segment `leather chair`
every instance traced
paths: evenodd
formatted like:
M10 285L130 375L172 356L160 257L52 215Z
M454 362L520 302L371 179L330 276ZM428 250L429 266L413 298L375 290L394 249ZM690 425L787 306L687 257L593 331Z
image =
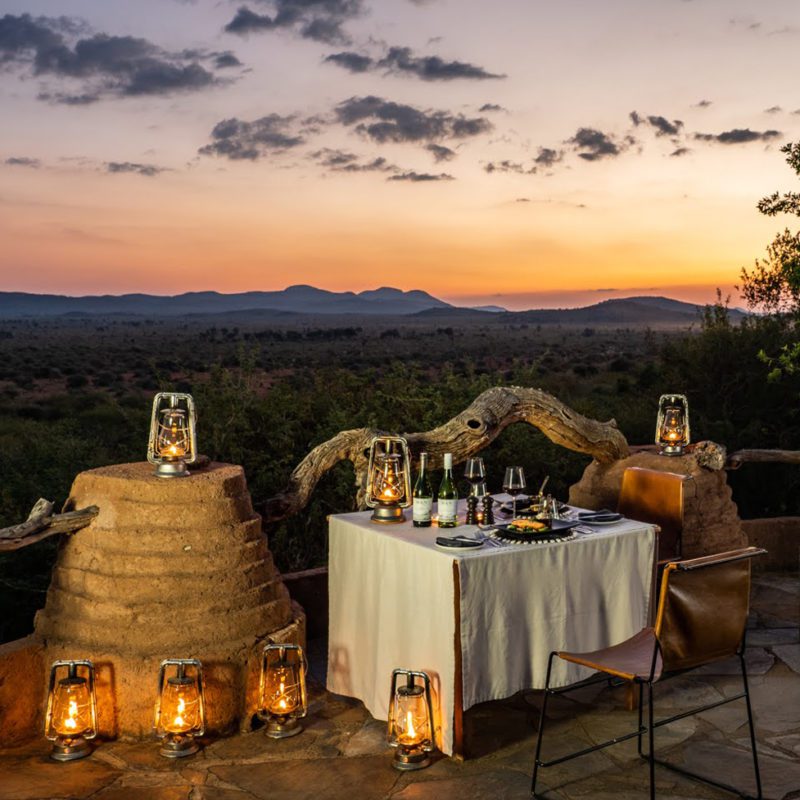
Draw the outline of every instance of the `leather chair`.
M684 485L689 476L638 467L629 467L624 471L618 503L618 512L629 518L659 526L658 552L658 564L663 564L670 559L680 558L683 526L684 494Z
M683 561L671 561L664 571L655 626L645 628L625 642L597 651L584 653L552 652L549 660L532 777L531 796L537 799L536 784L539 769L550 767L623 741L637 737L639 755L649 763L650 799L655 800L655 764L661 765L684 775L746 798L751 796L731 786L686 770L655 757L654 746L654 729L685 717L743 698L746 704L758 800L762 799L762 793L752 712L744 656L750 589L750 559L767 551L754 547ZM540 760L549 697L613 678L620 679L639 688L638 727L636 731L548 761ZM739 658L744 690L732 696L658 721L654 720L653 687L656 683L700 666L734 656ZM600 673L580 683L557 689L550 689L551 672L555 657L584 666ZM643 693L646 686L648 696L647 725L643 724ZM642 748L644 734L648 737L647 753Z

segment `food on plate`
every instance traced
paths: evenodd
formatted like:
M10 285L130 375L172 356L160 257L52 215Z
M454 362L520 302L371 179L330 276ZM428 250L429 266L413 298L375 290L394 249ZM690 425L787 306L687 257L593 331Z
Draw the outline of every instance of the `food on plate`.
M531 519L517 519L510 525L508 529L515 532L524 533L539 533L548 530L550 526L544 522Z

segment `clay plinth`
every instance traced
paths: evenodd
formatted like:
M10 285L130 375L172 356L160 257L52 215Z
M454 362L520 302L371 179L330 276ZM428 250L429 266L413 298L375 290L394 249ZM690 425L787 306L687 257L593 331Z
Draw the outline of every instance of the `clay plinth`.
M80 473L73 484L69 502L74 508L97 505L101 511L90 526L63 540L44 609L36 615L35 631L45 645L46 664L58 658L89 658L96 664L99 720L102 736L133 738L151 736L158 666L163 658L199 658L205 670L208 726L213 733L248 727L256 705L260 644L266 638L304 644L304 615L299 606L293 605L273 562L258 515L254 514L242 467L215 463L187 478L165 479L154 476L152 465L143 463L112 466Z
M710 554L745 546L747 539L724 470L710 470L700 466L692 455L668 457L649 452L640 452L610 464L590 463L579 481L570 488L569 503L586 508L616 508L624 469L634 466L686 475L690 477L684 488L684 520L682 542L682 556L688 558Z

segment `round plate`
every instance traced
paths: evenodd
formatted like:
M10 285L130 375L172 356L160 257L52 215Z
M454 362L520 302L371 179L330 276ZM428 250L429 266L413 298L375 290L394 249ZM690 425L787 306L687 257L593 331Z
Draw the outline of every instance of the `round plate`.
M598 527L607 526L611 526L619 524L625 521L624 517L620 516L619 519L602 521L597 521L579 520L579 524L584 525L591 527L600 526Z

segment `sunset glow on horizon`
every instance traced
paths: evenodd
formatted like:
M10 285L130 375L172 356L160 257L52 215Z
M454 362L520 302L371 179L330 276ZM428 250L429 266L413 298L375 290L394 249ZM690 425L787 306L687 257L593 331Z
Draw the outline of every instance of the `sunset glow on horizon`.
M800 137L800 96L796 90L800 10L788 0L762 6L740 0L588 3L574 0L557 5L511 0L488 7L477 0L315 0L189 1L0 0L0 84L5 129L0 141L0 290L68 294L270 291L301 283L335 291L359 291L384 286L424 290L450 302L524 308L587 304L619 295L660 294L696 302L713 302L717 287L739 304L732 287L783 224L758 214L755 202L773 191L794 188L779 147Z

